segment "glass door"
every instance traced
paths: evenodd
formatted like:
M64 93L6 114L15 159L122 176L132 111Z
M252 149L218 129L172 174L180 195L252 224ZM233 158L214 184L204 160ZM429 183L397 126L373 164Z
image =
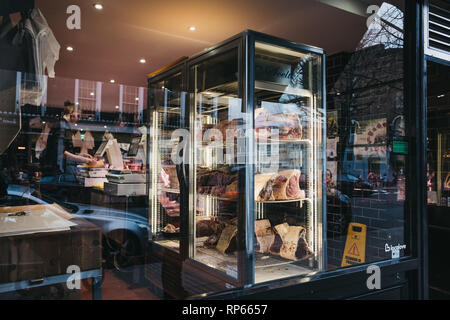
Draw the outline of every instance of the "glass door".
M182 207L182 179L177 161L177 151L181 141L178 134L183 127L186 101L186 95L182 90L182 73L179 72L152 83L150 87L150 133L149 142L151 175L150 180L150 217L151 235L153 242L180 254L181 232L182 225L181 221L183 212Z
M190 115L192 142L190 181L190 212L191 222L190 255L193 260L233 279L238 279L238 235L245 230L238 230L239 215L243 213L239 205L239 169L245 166L239 147L245 124L239 87L239 61L238 48L234 48L192 65L189 69Z
M263 43L257 41L255 45L255 109L254 113L256 152L254 187L255 207L255 282L258 283L306 274L323 269L323 195L324 153L323 136L325 121L323 102L322 55L296 51L285 47Z
M427 135L428 147L427 157L428 161L427 166L428 221L429 243L428 251L429 259L429 291L430 299L450 299L450 277L448 273L448 266L450 262L449 256L445 254L450 237L450 111L450 88L449 84L450 74L450 67L429 61L427 68L428 82L427 114L428 120L428 131Z

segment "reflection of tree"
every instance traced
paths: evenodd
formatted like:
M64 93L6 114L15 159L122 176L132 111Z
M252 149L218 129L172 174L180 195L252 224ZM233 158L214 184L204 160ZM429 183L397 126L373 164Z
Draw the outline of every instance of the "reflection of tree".
M404 35L403 24L404 16L403 12L396 7L385 3L383 3L378 12L376 17L372 22L363 38L358 45L357 50L380 44L384 45L385 48L402 48Z
M340 131L341 141L339 153L343 156L350 143L350 138L355 129L351 120L357 120L386 117L389 124L391 119L403 114L403 23L404 15L402 11L391 5L384 3L378 11L378 18L374 19L372 23L358 45L330 93L334 96L335 104L340 112Z

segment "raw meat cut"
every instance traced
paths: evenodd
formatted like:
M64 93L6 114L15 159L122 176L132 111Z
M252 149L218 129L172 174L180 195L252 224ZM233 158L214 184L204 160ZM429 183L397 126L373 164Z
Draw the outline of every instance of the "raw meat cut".
M275 239L275 235L272 229L270 221L267 219L263 220L260 220L255 222L255 233L257 240L257 244L255 250L256 252L263 253L269 253L272 245Z
M255 176L255 199L257 202L272 201L295 200L306 198L305 192L300 189L300 184L301 170L287 170L274 174L261 174Z
M300 181L301 171L299 170L288 170L279 172L277 176L273 180L273 193L276 200L288 200L301 199L305 198L305 192L301 190L299 185Z
M220 253L224 254L227 252L231 251L232 243L234 239L234 241L236 240L237 230L237 226L235 225L227 225L225 229L223 230L221 234L218 242L216 248Z
M278 130L279 140L301 140L303 137L303 129L299 115L294 113L286 114L278 113L280 114L271 114L267 112L264 108L259 108L255 110L255 136L260 139L274 138L273 136L274 130Z
M286 259L296 261L296 260L305 258L312 255L312 251L307 242L306 237L306 228L299 226L290 226L286 223L278 225L274 227L274 229L279 237L278 242L275 240L270 249L270 253L277 254ZM281 239L281 247L280 245L280 241Z
M272 173L268 173L270 174L260 174L255 176L255 182L254 180L255 188L255 199L257 202L270 201L274 201L275 199L272 187L274 174Z

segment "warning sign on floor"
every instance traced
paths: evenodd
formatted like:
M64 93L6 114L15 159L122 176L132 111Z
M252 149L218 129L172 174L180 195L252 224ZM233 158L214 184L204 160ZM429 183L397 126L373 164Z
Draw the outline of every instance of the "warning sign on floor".
M346 243L343 255L342 263L342 267L360 264L365 263L366 234L367 226L363 224L355 223L350 223L347 236Z

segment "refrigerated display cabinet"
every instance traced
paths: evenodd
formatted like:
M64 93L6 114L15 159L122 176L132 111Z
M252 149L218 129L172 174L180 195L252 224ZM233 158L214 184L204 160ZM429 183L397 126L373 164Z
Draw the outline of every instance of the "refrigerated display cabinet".
M150 135L149 139L150 213L151 233L147 279L155 279L155 261L163 262L159 285L174 295L181 290L187 295L192 295L294 277L306 276L324 270L326 265L325 254L325 147L326 113L324 91L324 50L251 31L246 31L228 40L149 78Z

